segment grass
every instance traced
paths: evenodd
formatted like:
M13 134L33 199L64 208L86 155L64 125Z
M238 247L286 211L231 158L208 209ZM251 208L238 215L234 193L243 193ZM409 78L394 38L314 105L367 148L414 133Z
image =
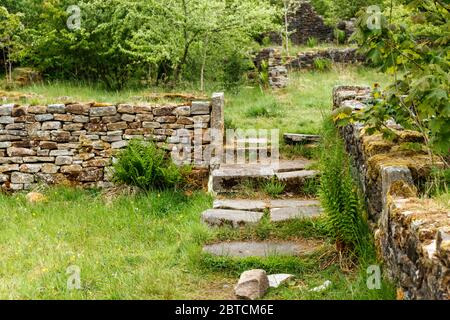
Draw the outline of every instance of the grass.
M211 198L203 193L195 193L190 197L174 192L151 193L134 196L120 196L108 203L99 193L71 189L57 188L48 190L49 202L32 205L26 203L24 195L0 196L0 244L2 255L0 262L0 298L5 299L168 299L195 298L218 277L201 273L191 264L190 253L198 251L207 234L207 229L200 223L199 214L211 205ZM74 264L81 268L82 290L69 291L66 287L66 268Z
M228 125L232 123L234 127L245 129L249 128L256 129L269 129L276 128L280 129L280 133L298 133L319 134L324 115L325 116L331 112L332 96L332 90L335 85L350 84L371 85L376 82L382 85L388 83L388 76L367 68L334 66L330 71L320 72L307 71L290 73L290 82L287 88L276 91L269 90L262 92L259 87L245 87L237 94L226 93L225 115ZM271 116L255 116L255 110L263 110L272 111ZM267 115L269 112L262 111Z

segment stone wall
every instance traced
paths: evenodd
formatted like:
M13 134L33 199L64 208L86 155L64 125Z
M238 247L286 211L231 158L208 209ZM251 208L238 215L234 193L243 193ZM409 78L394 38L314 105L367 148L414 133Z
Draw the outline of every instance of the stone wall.
M337 49L332 48L328 49L314 51L300 52L296 57L291 59L286 63L286 67L291 70L312 69L314 68L314 61L319 58L325 58L330 60L335 63L339 63L352 64L365 62L365 57L357 52L357 48L347 48Z
M288 11L288 25L289 37L292 44L299 45L306 44L309 38L316 38L317 40L325 42L333 40L334 35L332 27L325 25L323 18L319 15L318 15L309 1L300 0L291 2ZM280 45L284 42L280 33L272 32L264 35L269 38L272 43Z
M254 60L254 64L261 73L262 69L262 61L266 61L268 65L269 84L273 89L280 88L285 88L288 84L288 79L287 70L283 63L281 54L279 50L274 48L265 48L258 53Z
M217 129L216 137L220 140L223 133L223 94L214 94L212 101L197 101L181 105L160 105L102 104L95 103L85 104L80 103L62 104L36 105L31 106L10 104L0 105L0 184L3 190L10 191L33 189L37 183L81 185L88 187L105 187L111 185L111 166L115 155L128 144L131 139L154 140L160 147L169 151L178 146L180 149L187 144L191 145L194 138L201 135L200 152L193 151L191 158L197 169L208 169L210 162L197 155L208 149L213 153L212 149L220 145L211 136L211 128Z
M347 150L353 157L356 170L365 196L379 254L386 265L385 269L390 277L395 280L401 289L400 293L406 299L450 299L450 210L428 199L423 199L418 196L422 180L426 179L433 164L437 166L443 165L438 158L430 159L426 153L406 150L400 147L402 143L424 141L419 133L403 129L394 123L387 123L399 136L393 141L385 141L381 135L365 135L362 124L353 124L341 129ZM356 110L363 108L371 99L370 89L365 87L352 87L340 86L333 90L333 102L336 113L349 108Z

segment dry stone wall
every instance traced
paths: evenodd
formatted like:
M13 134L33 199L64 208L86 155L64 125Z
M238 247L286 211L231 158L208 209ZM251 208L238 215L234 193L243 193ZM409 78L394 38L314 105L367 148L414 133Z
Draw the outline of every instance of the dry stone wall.
M214 94L212 101L197 101L181 105L169 105L95 104L72 103L68 104L28 105L5 104L0 106L0 184L3 190L11 191L32 189L37 183L82 185L86 187L104 187L111 186L112 164L115 155L126 146L131 139L154 140L160 147L169 151L179 145L191 144L195 136L201 135L200 149L213 148L215 143L210 136L211 127L223 134L223 94ZM209 163L200 158L195 163L197 169L208 169ZM179 130L183 130L183 139L180 139Z
M357 48L340 48L338 49L332 48L328 49L314 51L300 52L297 56L286 63L286 67L290 70L313 69L314 67L314 61L317 59L330 59L332 62L337 63L352 64L365 62L365 57L357 52Z
M393 141L385 141L381 135L366 136L363 125L356 123L340 129L348 151L352 156L365 196L379 254L386 265L385 269L390 277L395 280L400 288L399 294L406 299L450 299L450 210L429 199L421 199L418 194L422 180L427 178L433 164L437 166L443 165L438 158L430 159L426 153L405 150L399 147L404 142L423 142L423 137L417 132L405 130L392 122L386 124L397 132L398 138ZM372 100L369 87L357 87L339 86L333 90L333 102L336 113L346 109L361 110Z

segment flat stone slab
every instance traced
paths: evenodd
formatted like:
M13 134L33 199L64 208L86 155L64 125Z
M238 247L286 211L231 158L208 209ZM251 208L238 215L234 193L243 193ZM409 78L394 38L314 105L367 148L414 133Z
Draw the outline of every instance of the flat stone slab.
M221 200L215 200L213 204L213 208L216 209L225 209L236 210L251 211L262 212L266 208L266 204L264 201L260 200L233 199L232 199L225 199Z
M282 181L296 179L302 179L313 178L319 175L319 171L315 170L302 170L302 171L282 172L276 174L277 178Z
M273 222L278 222L291 220L295 219L310 218L319 217L322 212L322 208L317 206L304 206L302 207L296 207L278 208L274 208L270 210L270 220Z
M294 275L288 274L274 274L272 275L268 275L269 287L276 288L294 278Z
M294 207L313 206L320 206L320 201L318 200L311 200L291 199L272 199L274 200L270 200L269 204L270 208L287 208Z
M315 143L319 142L321 138L319 135L303 134L297 134L288 133L284 134L284 139L286 143L291 144L306 144Z
M303 242L227 242L209 245L208 245L203 248L203 252L217 256L236 257L240 258L251 257L285 256L298 256L310 254L317 250L320 246L319 242L305 241Z
M258 223L263 217L263 213L259 212L246 211L238 210L214 209L209 209L202 213L202 221L206 223L211 226L218 226L229 225L235 228L247 225L253 225Z

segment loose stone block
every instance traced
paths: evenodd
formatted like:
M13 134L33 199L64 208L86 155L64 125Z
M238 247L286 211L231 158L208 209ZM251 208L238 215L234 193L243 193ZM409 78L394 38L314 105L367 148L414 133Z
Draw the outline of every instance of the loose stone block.
M192 102L191 111L191 115L205 115L210 113L210 106L211 106L209 101L194 101Z
M111 116L116 114L117 112L117 110L115 106L108 106L106 107L96 107L90 108L90 113L89 111L90 116Z
M73 152L68 150L63 149L59 149L57 150L51 150L49 155L52 156L72 156L73 154Z
M51 134L50 133L52 139L51 140L62 143L71 141L70 140L70 133L65 131L52 131Z
M150 128L154 129L162 127L160 126L162 125L158 122L143 122L142 125L143 128Z
M57 121L70 122L72 121L76 122L78 121L74 121L74 116L70 114L54 114L54 120ZM86 123L88 120L88 118L86 116L87 120Z
M164 107L154 108L153 110L153 114L156 116L168 116L172 114L172 111L176 108L173 106L162 106Z
M59 169L59 166L52 164L43 164L41 168L41 171L42 173L51 174L57 173Z
M34 175L26 173L17 172L13 172L11 175L11 183L16 184L34 183Z
M0 165L0 173L4 173L14 171L19 171L19 165L17 164L2 164L4 165Z
M102 123L108 124L117 122L121 121L121 115L119 114L115 114L117 115L110 116L106 116L102 117Z
M19 148L11 147L7 149L7 153L9 157L17 157L28 156L32 156L36 155L36 151L35 151L31 149L23 148Z
M14 105L12 104L7 104L3 105L0 105L0 116L11 116Z
M269 281L267 275L265 271L260 269L246 271L241 274L239 281L234 289L236 297L239 299L253 300L258 299L263 297L269 287Z
M177 107L173 110L173 114L179 116L189 116L191 114L191 110L190 106L179 106L181 107Z
M48 141L42 141L39 143L39 147L42 149L54 150L58 148L58 144L56 142Z
M76 174L81 172L82 171L82 167L79 165L64 165L63 167L62 165L60 169L61 173L72 174Z
M136 121L145 122L153 121L154 117L153 114L149 113L145 113L147 114L137 114L136 117Z
M53 113L58 113L62 114L66 112L66 106L63 104L51 104L47 106L48 108L48 112Z
M119 113L123 113L132 114L136 113L135 110L134 106L126 104L119 104L117 110Z
M0 149L10 148L9 147L11 146L11 142L0 142Z
M155 120L156 122L161 123L175 123L177 120L178 119L174 116L162 116L160 117L156 117Z
M122 114L121 119L122 120L127 122L131 122L135 121L136 117L135 115L129 114Z
M114 123L111 123L107 125L107 129L111 131L122 130L124 130L128 128L128 126L126 122L118 122Z
M248 225L254 225L258 223L263 217L263 213L259 212L246 211L236 210L214 209L210 209L203 212L202 217L202 221L212 226L217 226L230 225L236 228Z
M15 119L13 117L9 116L0 116L0 124L11 124L15 122Z
M126 147L128 145L128 141L116 141L118 142L114 142L111 144L111 148L114 149L120 149Z
M47 122L44 122L42 125L42 130L58 130L62 127L61 122L55 121L51 121Z
M29 106L27 112L33 114L44 114L48 113L47 110L47 106Z
M71 132L75 131L79 131L85 126L81 123L68 123L63 125L63 130L66 131L71 131Z
M28 106L15 106L12 111L11 115L14 117L21 117L27 115L28 111Z
M36 115L35 116L35 120L39 122L48 121L53 120L54 119L54 115L52 114L38 114Z
M66 108L66 112L73 114L80 115L87 115L89 112L90 107L88 105L80 104L73 104L71 105L67 105Z
M30 173L36 173L40 171L42 167L42 164L22 164L19 169L21 171L19 172Z
M89 117L81 115L77 115L73 116L73 122L78 123L85 123L89 122Z
M152 113L152 111L154 108L155 107L144 105L139 105L134 107L134 112L137 113Z
M78 176L78 178L77 180L81 182L90 182L101 181L103 177L103 170L98 168L87 168L83 170L82 170Z
M55 160L55 165L59 166L64 165L68 165L72 164L73 160L74 159L70 156L57 156Z

